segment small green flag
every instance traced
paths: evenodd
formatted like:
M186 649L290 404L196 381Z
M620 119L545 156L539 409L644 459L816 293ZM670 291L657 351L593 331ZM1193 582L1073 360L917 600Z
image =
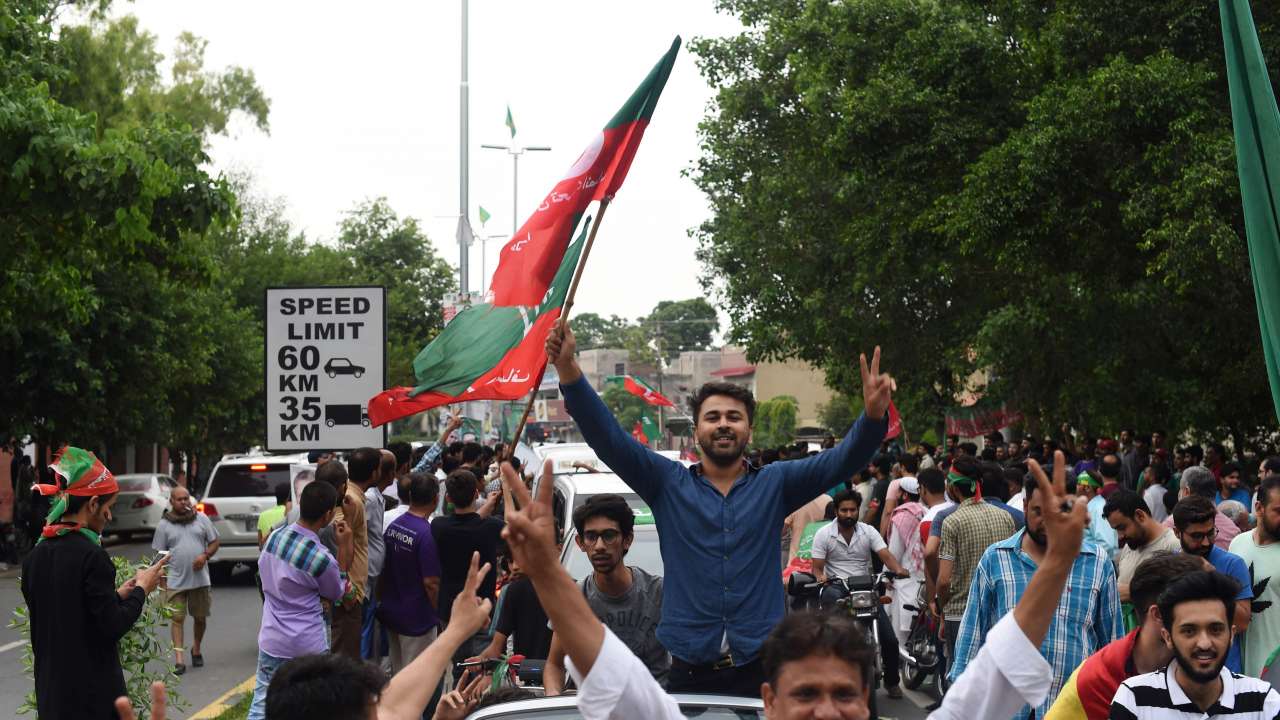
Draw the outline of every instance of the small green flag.
M516 134L516 127L515 127L511 111L508 104L507 109L505 124L509 129L512 138L514 138Z
M491 217L490 213L486 211L486 209L481 206L479 208L479 218L483 228L483 226Z

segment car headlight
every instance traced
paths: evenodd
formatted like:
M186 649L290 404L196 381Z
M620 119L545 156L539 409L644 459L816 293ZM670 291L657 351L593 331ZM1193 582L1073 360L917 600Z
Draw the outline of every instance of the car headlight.
M862 591L854 593L850 596L850 606L856 609L865 609L873 607L876 603L874 596L871 592Z

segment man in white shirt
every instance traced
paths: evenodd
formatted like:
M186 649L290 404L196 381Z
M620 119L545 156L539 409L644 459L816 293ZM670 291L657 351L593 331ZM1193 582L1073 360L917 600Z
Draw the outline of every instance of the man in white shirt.
M667 695L634 655L595 618L577 586L558 563L550 482L541 483L536 502L505 463L502 478L521 510L509 510L504 535L518 562L530 569L530 577L562 639L570 660L569 670L579 684L578 710L586 720L658 719L678 720L684 717L673 697ZM1087 513L1083 504L1073 504L1065 489L1065 458L1058 451L1052 485L1038 464L1029 463L1046 496L1045 526L1049 542L1044 562L1039 566L1017 607L994 627L973 663L946 695L941 707L930 715L930 720L965 720L1011 716L1024 704L1039 705L1048 691L1051 669L1037 649L1046 635L1082 540ZM860 642L851 639L839 655L833 655L821 638L797 638L789 633L802 621L793 613L772 634L764 649L766 681L762 689L766 717L773 719L822 716L866 718L867 678L859 666L843 658L849 649L866 649ZM785 648L775 649L781 636L790 644Z
M838 517L815 534L811 553L814 575L823 586L820 592L820 602L823 607L832 607L836 601L848 595L850 591L843 581L856 576L873 576L872 555L878 556L885 566L901 578L909 575L893 556L877 530L867 523L857 521L863 500L856 491L846 490L837 494L833 500ZM892 698L901 698L898 643L888 619L884 605L877 605L878 615L876 624L884 670L886 692Z

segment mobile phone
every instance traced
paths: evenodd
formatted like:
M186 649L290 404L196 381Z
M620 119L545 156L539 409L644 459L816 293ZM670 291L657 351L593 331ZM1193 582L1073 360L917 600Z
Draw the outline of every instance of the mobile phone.
M153 565L159 564L161 562L165 559L170 556L171 552L167 550L161 550L157 552L157 556L153 562Z

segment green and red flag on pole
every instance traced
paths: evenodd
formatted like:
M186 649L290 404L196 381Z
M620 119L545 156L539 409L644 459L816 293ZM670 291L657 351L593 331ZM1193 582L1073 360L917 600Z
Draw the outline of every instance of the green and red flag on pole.
M631 394L640 398L650 405L670 407L674 407L674 403L654 389L641 379L631 375L619 375L606 377L607 382L621 387Z
M490 285L493 305L534 305L540 301L557 269L576 224L591 201L611 199L623 183L672 68L680 43L678 36L667 52L625 103L503 248Z
M889 418L888 427L884 439L889 440L893 439L899 436L902 432L903 427L900 415L891 399L888 412Z
M585 240L587 225L563 256L559 270L541 302L531 307L499 307L489 303L473 305L461 311L415 359L414 368L419 384L415 387L396 387L380 393L368 402L368 414L373 427L441 405L473 400L515 400L527 395L535 386L546 364L545 341L558 319Z
M966 437L974 437L998 430L1023 420L1021 413L1008 407L1005 403L999 403L983 399L971 406L947 409L945 415L945 430L948 435L954 434Z
M632 431L632 436L639 442L643 444L648 445L660 437L660 433L657 424L653 419L644 413L636 422Z
M1248 0L1219 0L1237 161L1252 280L1270 389L1277 414L1280 418L1280 113L1271 84Z
M590 202L611 199L623 182L672 67L680 42L679 37L610 122L505 246L491 282L488 302L470 307L458 314L414 360L417 387L396 387L379 394L368 402L369 421L375 426L437 406L454 402L487 399L514 400L534 390L545 368L544 341L561 314L586 237L587 223L576 241L569 241Z

